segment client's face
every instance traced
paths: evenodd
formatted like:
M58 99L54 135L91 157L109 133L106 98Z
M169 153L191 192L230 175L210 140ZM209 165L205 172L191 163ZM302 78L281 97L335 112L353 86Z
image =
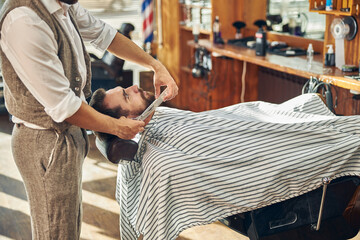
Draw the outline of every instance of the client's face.
M136 85L134 85L125 89L121 87L117 87L109 90L106 92L106 96L104 99L104 103L106 107L111 109L115 108L119 106L124 110L130 113L128 117L131 118L139 116L155 99L154 94L150 92L144 91Z

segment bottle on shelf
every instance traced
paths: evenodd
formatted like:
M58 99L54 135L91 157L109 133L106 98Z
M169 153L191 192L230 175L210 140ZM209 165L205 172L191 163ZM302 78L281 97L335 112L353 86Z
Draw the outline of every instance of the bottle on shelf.
M328 11L332 11L333 9L333 0L326 0L326 9L324 10Z
M255 35L255 50L256 56L264 56L266 55L267 45L267 39L266 32L264 29L267 23L263 20L258 20L253 24L255 25L259 28Z
M222 38L221 39L220 23L219 16L217 16L216 15L215 20L213 24L213 42L216 44L223 44L224 42Z
M195 22L193 25L192 33L193 33L194 38L194 42L197 43L198 43L200 31L200 24L199 22Z
M308 69L310 69L312 64L314 53L313 47L312 43L309 43L307 51L307 61Z
M335 66L335 56L333 48L333 45L329 44L331 45L327 45L328 49L327 53L325 55L325 66Z

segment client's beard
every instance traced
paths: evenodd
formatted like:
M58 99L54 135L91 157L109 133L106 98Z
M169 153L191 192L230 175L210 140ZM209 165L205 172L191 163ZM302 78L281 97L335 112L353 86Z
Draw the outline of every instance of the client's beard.
M145 101L146 108L144 110L149 106L150 106L153 101L155 101L155 97L154 93L150 92L147 92L147 95L149 96L146 97L144 92L143 89L140 88L139 90L142 97Z
M146 91L147 95L146 97L145 95L145 91L143 89L139 88L138 91L139 91L141 96L145 103L145 107L139 112L135 114L139 115L142 114L143 111L145 111L145 109L151 105L151 103L155 101L155 97L154 93Z

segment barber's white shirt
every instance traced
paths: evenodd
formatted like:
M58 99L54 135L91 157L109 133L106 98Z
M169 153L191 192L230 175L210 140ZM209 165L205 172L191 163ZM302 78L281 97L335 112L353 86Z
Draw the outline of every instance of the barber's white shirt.
M11 11L4 20L0 42L2 49L14 68L15 71L24 84L32 94L44 107L47 114L56 122L61 122L75 113L80 107L82 101L86 102L83 91L80 99L70 88L69 80L65 76L63 66L57 55L58 50L58 46L53 33L47 24L34 11L27 7L20 7ZM113 28L100 20L96 19L77 3L74 7L76 14L75 18L84 41L89 42L101 51L105 51L113 40L117 31ZM49 12L55 16L64 27L72 42L73 47L78 57L78 63L79 69L82 79L82 89L84 88L86 80L86 68L81 40L67 12L70 6L63 3L59 4L56 0L41 0ZM13 116L14 123L24 123L27 127L38 128L42 128L19 119Z

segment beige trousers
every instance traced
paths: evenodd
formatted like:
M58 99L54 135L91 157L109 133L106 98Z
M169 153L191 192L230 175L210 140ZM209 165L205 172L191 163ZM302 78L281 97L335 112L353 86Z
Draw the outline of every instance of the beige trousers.
M81 202L82 178L82 167L83 161L87 153L89 145L87 136L85 131L77 127L73 126L62 133L58 133L53 130L39 130L31 129L19 124L15 124L13 131L12 142L12 150L14 159L23 179L30 207L32 232L32 239L40 240L57 239L75 240L80 238L82 209Z

